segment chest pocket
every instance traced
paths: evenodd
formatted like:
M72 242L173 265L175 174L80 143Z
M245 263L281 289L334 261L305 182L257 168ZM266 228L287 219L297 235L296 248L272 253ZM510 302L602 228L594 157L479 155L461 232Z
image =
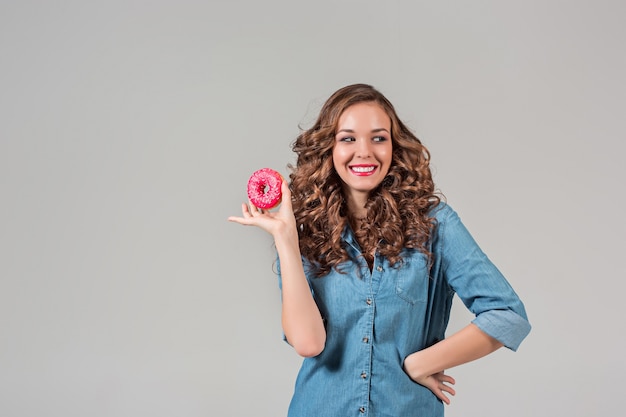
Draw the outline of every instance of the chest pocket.
M398 269L396 279L396 295L410 304L423 303L428 301L429 282L428 263L426 255L416 251L404 256L404 264Z

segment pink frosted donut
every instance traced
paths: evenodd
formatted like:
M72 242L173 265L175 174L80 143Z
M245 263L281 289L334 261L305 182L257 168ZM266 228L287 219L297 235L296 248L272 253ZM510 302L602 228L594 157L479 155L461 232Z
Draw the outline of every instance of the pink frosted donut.
M252 204L261 209L270 209L276 206L280 203L282 196L281 187L283 180L281 174L274 170L269 168L263 168L254 172L248 180L247 189L248 196Z

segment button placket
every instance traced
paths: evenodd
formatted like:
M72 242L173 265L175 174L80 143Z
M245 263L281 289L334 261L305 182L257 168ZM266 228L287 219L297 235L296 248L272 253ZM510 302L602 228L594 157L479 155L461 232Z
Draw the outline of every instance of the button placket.
M368 415L367 405L369 400L371 379L370 375L372 355L372 347L371 343L373 335L373 326L375 303L375 293L371 292L365 299L366 309L365 315L369 317L367 328L364 328L361 340L363 344L364 354L366 355L367 361L359 374L359 378L364 385L364 393L367 393L363 399L362 406L358 408L361 415Z

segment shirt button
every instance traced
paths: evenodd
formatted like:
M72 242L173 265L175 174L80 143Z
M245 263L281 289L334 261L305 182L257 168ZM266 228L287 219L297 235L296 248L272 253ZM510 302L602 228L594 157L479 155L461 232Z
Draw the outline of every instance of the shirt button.
M365 407L360 407L359 410L361 414L364 414L366 410L365 411Z
M372 304L372 300L369 298L367 298L366 301L367 305L371 305Z
M366 372L362 372L360 376L361 376L362 379L366 379L367 377L367 376Z
M378 272L382 272L383 270L382 266L378 265L380 266L376 266L378 267L376 268Z
M365 337L361 340L365 343L368 343L369 342L369 338L367 337Z

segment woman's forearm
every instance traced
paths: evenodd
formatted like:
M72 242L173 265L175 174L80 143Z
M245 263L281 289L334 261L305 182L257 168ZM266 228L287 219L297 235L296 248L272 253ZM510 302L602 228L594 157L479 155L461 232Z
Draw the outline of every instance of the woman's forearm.
M432 375L462 364L478 359L491 353L503 346L500 342L485 333L474 324L470 324L453 335L426 349L414 353L407 356L404 363L405 370L414 381L419 382L425 378Z
M282 285L282 328L289 344L293 346L298 354L305 357L317 356L324 349L326 336L322 318L319 310L314 300L304 273L301 256L296 236L275 236L275 243L280 261Z

